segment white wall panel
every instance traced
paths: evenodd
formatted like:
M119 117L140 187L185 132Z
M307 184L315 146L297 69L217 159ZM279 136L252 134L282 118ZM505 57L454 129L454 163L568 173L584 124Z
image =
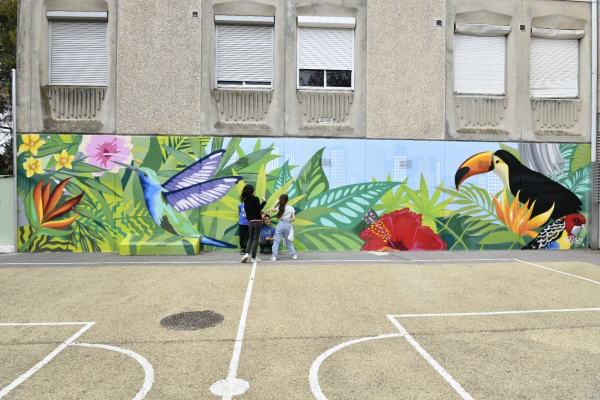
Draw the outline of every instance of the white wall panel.
M455 93L464 94L503 95L505 91L506 45L506 36L484 37L456 34L454 51Z

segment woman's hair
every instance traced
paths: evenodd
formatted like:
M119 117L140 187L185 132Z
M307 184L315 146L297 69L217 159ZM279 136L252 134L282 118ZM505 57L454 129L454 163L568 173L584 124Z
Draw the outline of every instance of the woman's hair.
M248 198L252 196L254 193L254 188L252 185L248 184L246 185L245 185L242 191L240 196L240 200L243 201Z
M277 213L277 218L281 218L285 210L285 208L288 202L288 198L287 194L282 194L279 199L279 209Z

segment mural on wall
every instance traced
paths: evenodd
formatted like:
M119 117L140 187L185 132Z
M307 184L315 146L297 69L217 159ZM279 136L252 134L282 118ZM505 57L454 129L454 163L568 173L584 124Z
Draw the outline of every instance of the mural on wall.
M589 166L590 144L501 144L477 142L455 142L263 138L157 137L92 135L20 135L18 159L19 251L118 252L122 254L196 254L201 247L208 251L234 247L238 242L238 208L240 191L246 183L256 186L256 195L267 199L266 209L270 209L282 193L287 193L296 213L294 246L299 250L353 250L376 251L515 249L563 249L587 247L587 196L591 187Z

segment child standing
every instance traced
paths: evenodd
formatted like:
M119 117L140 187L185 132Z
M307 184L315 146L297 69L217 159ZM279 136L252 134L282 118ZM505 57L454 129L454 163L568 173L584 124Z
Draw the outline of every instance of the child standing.
M239 221L239 227L240 251L240 255L244 255L246 253L245 248L246 250L246 245L248 241L249 231L248 222L245 211L244 204L243 202L238 205Z
M264 197L262 199L262 203L259 203L259 199L254 195L254 187L248 184L244 186L241 194L240 199L244 203L244 207L249 228L249 236L248 241L245 247L245 253L241 261L244 263L250 258L250 262L256 262L256 256L262 224L261 210L265 207L266 201ZM252 256L249 255L250 251Z
M287 194L282 194L278 201L278 206L277 217L279 221L277 225L275 239L273 244L271 261L275 262L276 261L280 243L283 237L286 239L288 246L290 252L293 260L297 260L297 254L291 240L287 240L288 237L292 228L292 224L295 220L295 212L294 208L288 205L288 198ZM276 211L277 204L273 207L272 211Z

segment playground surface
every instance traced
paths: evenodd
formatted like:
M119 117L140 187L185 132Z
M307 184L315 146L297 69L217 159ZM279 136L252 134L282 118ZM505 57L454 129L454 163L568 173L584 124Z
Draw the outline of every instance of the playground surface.
M378 254L365 252L301 253L295 262L286 251L272 264L265 254L257 264L241 264L236 253L213 252L187 257L122 257L112 254L0 254L0 398L13 399L143 399L454 399L489 398L600 399L600 251L574 251L412 252ZM222 323L199 330L171 330L160 325L164 318L178 313L209 310L222 316Z

